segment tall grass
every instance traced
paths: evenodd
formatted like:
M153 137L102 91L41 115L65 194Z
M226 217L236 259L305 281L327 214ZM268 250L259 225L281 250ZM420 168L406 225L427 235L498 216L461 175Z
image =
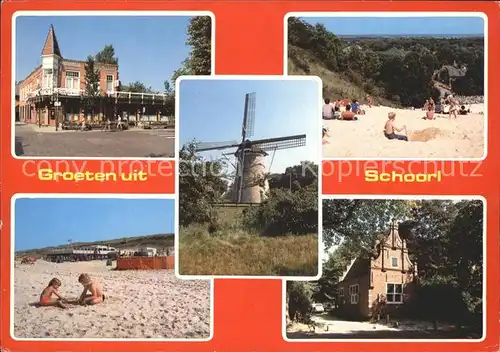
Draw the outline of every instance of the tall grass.
M318 272L318 245L317 234L295 236L263 237L256 233L249 233L241 229L237 224L226 217L224 227L215 234L209 234L205 226L196 225L180 228L179 245L179 272L183 275L221 275L262 276L316 276Z

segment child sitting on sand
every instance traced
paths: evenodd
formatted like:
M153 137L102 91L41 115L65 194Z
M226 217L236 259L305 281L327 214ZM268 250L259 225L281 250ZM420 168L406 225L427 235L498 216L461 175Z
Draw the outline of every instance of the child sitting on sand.
M39 301L40 306L56 306L62 308L68 308L62 303L66 300L59 294L58 290L61 285L61 281L57 278L53 278L49 283L47 287L43 290L40 296L40 303ZM53 295L57 297L56 299L51 298Z
M349 105L346 105L346 110L343 112L342 113L340 119L343 120L347 120L354 121L358 120L355 113L352 111L351 110L351 105L347 104Z
M401 128L396 127L395 123L395 119L396 115L394 112L389 112L388 115L388 120L385 124L384 129L384 134L387 138L391 140L394 139L408 141L408 137L403 135L396 134L395 131L399 132L407 128L404 126Z
M83 273L79 276L78 281L84 288L84 289L79 299L79 304L84 305L93 305L98 304L104 302L105 298L102 287L98 282L92 280L88 274ZM86 294L88 290L91 294Z

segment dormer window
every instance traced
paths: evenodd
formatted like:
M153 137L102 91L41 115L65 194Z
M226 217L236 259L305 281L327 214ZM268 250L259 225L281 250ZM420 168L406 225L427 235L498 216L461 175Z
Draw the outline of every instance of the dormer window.
M392 257L391 260L391 265L393 268L397 268L398 266L398 258L396 257Z

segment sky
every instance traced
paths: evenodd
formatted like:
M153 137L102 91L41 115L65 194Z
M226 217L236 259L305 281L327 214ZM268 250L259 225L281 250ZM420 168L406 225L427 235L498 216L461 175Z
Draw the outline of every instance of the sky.
M276 151L274 160L271 152L267 159L267 167L269 172L284 172L286 168L307 160L317 162L320 154L320 129L321 89L316 80L182 80L180 87L179 132L181 146L195 139L202 142L236 141L241 142L241 132L245 99L245 94L255 92L256 96L254 135L250 140L279 137L300 134L306 134L306 146L292 149ZM220 158L222 153L236 151L233 149L201 153L204 157Z
M90 242L147 235L174 233L174 200L168 199L152 199L86 198L20 198L15 201L15 226L14 231L16 251L62 245L66 245L70 239L74 242Z
M301 17L304 21L314 24L321 23L330 31L336 35L367 35L371 36L382 35L455 35L484 35L484 22L482 18L478 17L374 17Z
M17 17L16 26L16 81L22 80L41 63L41 54L51 23L54 27L61 53L64 58L84 61L88 55L94 55L107 45L112 44L119 61L119 79L125 84L141 80L147 87L151 86L154 90L163 91L164 87L163 83L166 79L170 80L173 71L181 67L181 63L188 57L190 47L186 45L187 36L186 31L190 17L179 16L31 16Z

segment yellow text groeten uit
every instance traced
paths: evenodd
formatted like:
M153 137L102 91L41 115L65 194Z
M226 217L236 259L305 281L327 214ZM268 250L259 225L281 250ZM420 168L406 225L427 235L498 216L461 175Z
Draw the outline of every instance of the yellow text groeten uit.
M365 182L394 182L413 183L438 182L442 182L442 172L438 171L434 173L416 173L399 173L394 171L390 172L380 172L377 170L365 170Z
M70 181L74 182L89 181L101 182L112 181L146 181L148 177L146 172L141 171L137 171L126 173L121 173L119 174L111 172L93 172L89 171L79 172L62 172L54 171L51 169L40 169L37 174L39 180L44 181Z

